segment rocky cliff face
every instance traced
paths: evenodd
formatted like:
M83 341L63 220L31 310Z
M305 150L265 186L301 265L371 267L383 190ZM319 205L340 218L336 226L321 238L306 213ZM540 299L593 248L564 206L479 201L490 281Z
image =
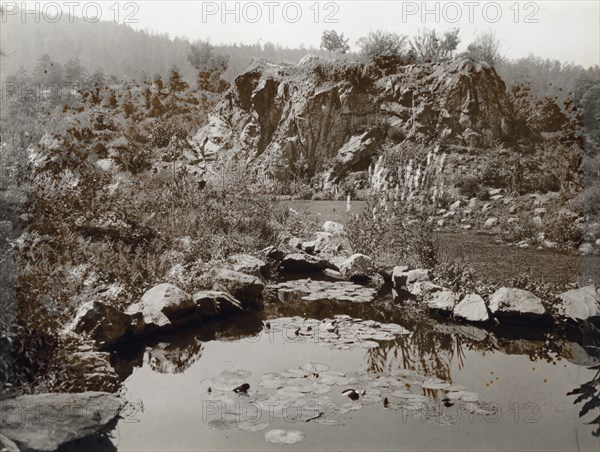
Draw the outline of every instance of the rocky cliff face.
M194 138L203 146L206 160L233 159L250 163L259 173L275 179L283 179L302 169L310 177L315 176L325 184L338 182L351 172L365 170L372 162L374 154L383 146L393 146L405 141L455 147L486 148L498 143L514 143L526 137L516 125L513 109L504 84L492 67L466 60L416 65L381 67L356 63L335 63L314 57L306 57L297 65L276 65L263 61L255 61L247 71L236 78L230 89L211 114L208 125L201 129Z

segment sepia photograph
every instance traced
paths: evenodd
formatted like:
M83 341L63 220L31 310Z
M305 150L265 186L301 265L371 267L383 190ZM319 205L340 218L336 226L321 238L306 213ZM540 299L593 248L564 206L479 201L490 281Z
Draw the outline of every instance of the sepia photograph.
M0 452L272 451L600 451L600 1L368 1L166 1L1 1L0 6Z

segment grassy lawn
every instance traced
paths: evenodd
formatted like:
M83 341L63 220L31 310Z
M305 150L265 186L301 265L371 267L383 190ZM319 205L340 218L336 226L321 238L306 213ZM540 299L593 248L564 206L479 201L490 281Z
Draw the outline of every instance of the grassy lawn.
M538 282L564 284L579 282L583 285L600 282L600 257L596 256L581 257L577 252L566 252L546 249L522 248L496 243L497 237L485 234L469 233L438 233L437 237L439 241L440 254L448 260L463 261L474 268L480 278L484 280L500 282L507 281L526 273Z

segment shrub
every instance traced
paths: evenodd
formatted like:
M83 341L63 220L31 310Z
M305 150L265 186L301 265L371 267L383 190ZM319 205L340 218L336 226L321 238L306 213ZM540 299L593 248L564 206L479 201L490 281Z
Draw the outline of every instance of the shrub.
M367 206L361 213L350 216L346 228L351 245L354 251L368 255L378 262L390 265L395 265L399 263L420 267L432 268L437 262L436 244L433 233L433 226L428 222L424 213L416 211L411 212L408 206L397 205L393 207L383 207L381 198L373 197L367 201Z
M501 234L504 240L515 243L526 240L536 243L539 241L539 236L540 228L533 222L529 216L522 216L520 215L517 222L507 224L505 228L503 228Z
M479 190L480 186L479 179L474 176L465 176L457 182L457 185L461 194L462 195L470 199L470 198L477 197Z

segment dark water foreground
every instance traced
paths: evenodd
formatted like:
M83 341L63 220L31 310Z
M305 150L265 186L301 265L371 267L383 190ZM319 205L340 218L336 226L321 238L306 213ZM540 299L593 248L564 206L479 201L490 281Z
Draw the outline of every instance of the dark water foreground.
M405 307L392 304L386 294L373 303L278 301L274 298L259 312L190 329L145 343L130 344L116 355L115 366L125 381L126 397L133 404L110 435L110 441L117 450L423 450L598 450L599 440L591 435L595 427L585 424L597 417L597 409L580 419L578 406L567 393L595 377L596 371L587 368L597 362L585 350L578 331L540 331L527 327L488 330L425 317ZM294 430L301 440L291 446L267 442L264 435L273 429ZM356 402L341 393L351 387L361 394ZM247 394L238 394L231 390L245 382L251 386Z

